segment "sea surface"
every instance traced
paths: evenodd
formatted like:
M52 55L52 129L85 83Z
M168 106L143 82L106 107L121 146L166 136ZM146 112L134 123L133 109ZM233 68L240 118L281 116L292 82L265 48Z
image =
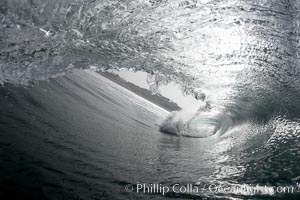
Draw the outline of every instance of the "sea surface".
M0 0L0 188L0 199L15 197L23 199L173 199L299 199L300 161L300 1L295 0L77 0ZM202 103L198 108L191 111L168 112L100 76L97 72L124 69L148 72L147 83L152 93L158 93L162 86L173 82L180 85L183 94L190 95ZM134 190L144 183L151 187L155 182L159 186L171 187L175 184L186 185L191 184L203 189L200 191L159 193L148 192L138 193ZM240 192L230 190L236 187L252 188L256 186L260 189Z
M79 71L71 75L41 83L39 85L28 88L9 86L1 88L1 123L0 127L1 137L0 148L1 152L0 195L4 195L3 199L11 199L16 196L20 199L122 199L127 198L124 188L124 183L133 183L139 180L150 181L163 168L160 163L165 161L161 154L163 143L171 143L173 139L160 133L156 124L166 116L168 112L99 75L95 73Z
M295 188L294 193L274 193L273 186L292 186L296 188L299 177L299 169L300 142L298 122L287 120L274 119L272 122L260 125L254 123L241 124L227 134L203 138L192 138L163 133L159 131L159 126L168 115L168 112L94 72L78 70L66 76L41 82L30 87L7 85L1 88L0 149L0 197L4 199L64 199L168 199L172 198L187 199L207 198L257 199L299 198ZM167 186L192 184L204 189L198 192L170 192L164 195L160 192L126 192L125 186L129 184L136 188L141 183ZM222 187L234 187L231 185L255 185L268 186L269 190L262 190L247 194L229 193L213 188L207 189L210 184Z

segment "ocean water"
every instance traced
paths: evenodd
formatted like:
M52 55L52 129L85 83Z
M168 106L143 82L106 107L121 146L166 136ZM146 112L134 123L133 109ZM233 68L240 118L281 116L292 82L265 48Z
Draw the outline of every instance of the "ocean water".
M78 71L71 75L41 83L39 85L28 88L9 86L1 88L1 123L0 127L1 137L0 147L1 151L1 178L0 197L7 199L14 197L29 199L127 199L123 184L145 179L151 180L162 167L159 163L165 161L161 154L163 142L171 143L172 139L165 136L160 133L157 126L168 112L149 102L95 73Z
M167 199L171 198L198 199L298 199L300 172L300 82L299 63L300 3L295 0L266 1L262 0L94 0L0 0L0 109L1 113L0 122L0 195L5 199L12 197L31 199ZM123 68L148 72L147 82L152 93L159 92L160 86L172 82L182 85L182 93L191 95L202 104L192 112L181 111L169 113L98 75L97 70L117 70ZM156 183L158 187L191 184L203 190L183 192L169 191L166 195L159 192L136 192L142 183L146 183L149 190ZM239 192L229 189L256 186L255 190Z
M182 199L217 199L279 199L298 199L297 182L299 178L299 125L297 121L276 118L262 125L253 121L238 125L225 134L202 138L180 137L160 132L159 126L170 113L114 83L94 72L78 70L66 76L41 82L34 86L28 87L9 85L1 88L0 150L0 197L4 199L20 198L25 199L161 199L177 198ZM164 195L160 192L126 192L125 186L131 184L135 188L141 183L150 184L159 184L168 187L178 184L185 186L192 183L203 190L196 191L171 191ZM245 184L252 185L268 186L268 190L263 189L252 193L225 192L215 187L241 187ZM275 186L295 187L293 192L276 192Z

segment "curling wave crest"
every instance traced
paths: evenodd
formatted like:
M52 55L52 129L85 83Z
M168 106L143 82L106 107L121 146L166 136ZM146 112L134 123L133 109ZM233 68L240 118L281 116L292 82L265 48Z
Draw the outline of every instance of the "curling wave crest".
M293 0L289 1L239 0L180 0L168 1L136 0L132 1L106 0L1 0L0 5L0 81L21 84L29 84L35 81L63 75L77 68L97 70L128 68L150 72L148 81L152 91L157 92L160 85L173 80L182 85L184 93L191 94L211 107L213 111L198 112L185 120L180 119L180 114L172 114L163 124L161 129L173 133L198 137L204 137L222 133L238 121L240 116L236 115L236 111L246 118L264 123L276 114L287 116L292 119L299 116L300 107L299 98L300 94L299 58L300 2Z

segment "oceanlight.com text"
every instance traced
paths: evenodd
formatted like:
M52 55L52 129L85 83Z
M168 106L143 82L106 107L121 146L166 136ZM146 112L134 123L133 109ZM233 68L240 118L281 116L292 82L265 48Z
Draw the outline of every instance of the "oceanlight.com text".
M258 185L260 184L252 185L244 184L240 185L236 184L237 185L213 184L214 183L206 184L181 184L177 183L170 186L165 185L157 183L148 184L144 183L138 183L134 185L129 184L124 187L127 192L134 192L138 194L140 193L149 194L158 194L165 195L168 193L196 194L206 193L235 194L251 195L258 194L270 195L279 194L292 194L300 192L300 187L299 183L294 186L276 186Z

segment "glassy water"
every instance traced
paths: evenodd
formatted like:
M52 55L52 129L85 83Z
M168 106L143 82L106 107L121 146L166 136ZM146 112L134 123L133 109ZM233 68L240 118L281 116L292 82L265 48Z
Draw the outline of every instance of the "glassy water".
M267 185L269 189L276 186L292 186L296 188L299 177L299 125L297 121L274 118L271 122L261 125L253 121L238 125L225 134L202 138L180 137L159 132L158 125L168 116L168 112L93 72L83 71L76 71L67 76L42 82L32 87L22 87L7 85L1 89L0 149L1 157L0 196L7 199L14 197L25 199L157 199L182 198L186 199L205 198L211 199L218 198L254 199L275 198L295 199L299 197L296 191L290 194L262 190L254 194L241 194L217 190L214 185L221 187L248 184ZM175 192L171 191L164 195L158 192L139 193L135 192L138 185L143 183L172 187L175 183L184 186L191 184L202 189L198 191ZM134 191L129 193L124 189L127 184L133 184Z

